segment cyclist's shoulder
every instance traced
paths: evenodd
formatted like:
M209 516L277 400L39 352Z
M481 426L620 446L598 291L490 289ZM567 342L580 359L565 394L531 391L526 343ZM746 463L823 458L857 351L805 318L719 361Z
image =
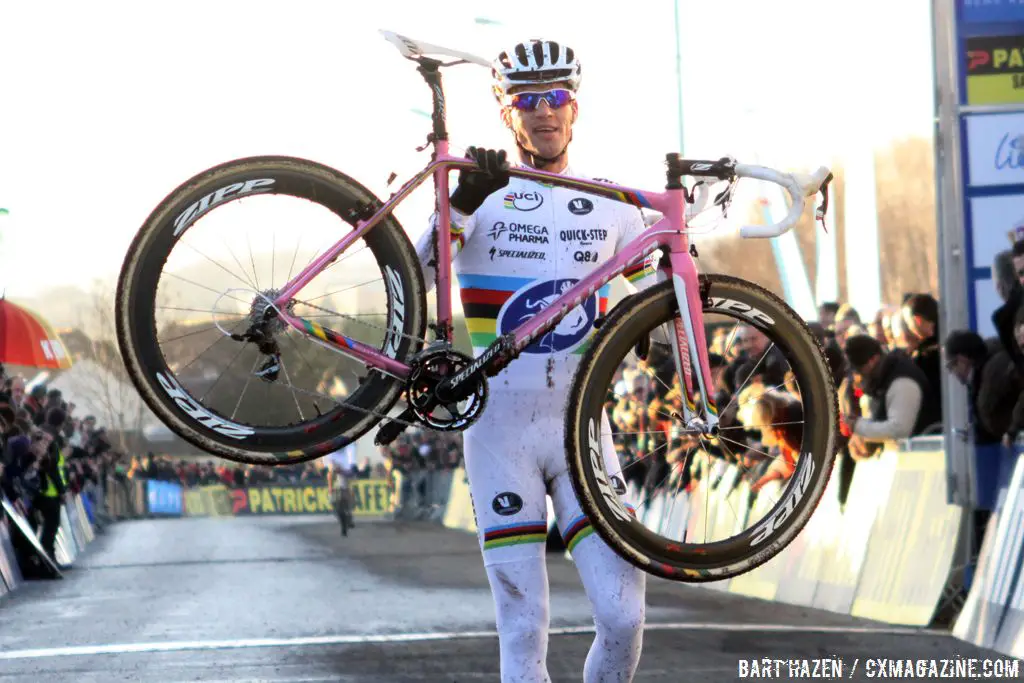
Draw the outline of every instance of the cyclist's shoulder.
M606 211L627 219L642 221L642 215L639 209L634 205L620 201L601 202ZM628 186L628 182L624 185L622 180L614 177L610 177L606 174L599 175L576 171L570 167L567 171L569 175L582 180L590 180L613 185Z

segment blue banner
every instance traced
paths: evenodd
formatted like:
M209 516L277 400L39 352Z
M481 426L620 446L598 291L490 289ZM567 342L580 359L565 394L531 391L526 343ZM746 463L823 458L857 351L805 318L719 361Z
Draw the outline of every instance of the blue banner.
M173 483L147 480L147 494L148 510L150 514L179 516L183 515L182 492L182 486Z
M967 24L1017 22L1024 21L1024 0L959 0L960 10L960 21Z

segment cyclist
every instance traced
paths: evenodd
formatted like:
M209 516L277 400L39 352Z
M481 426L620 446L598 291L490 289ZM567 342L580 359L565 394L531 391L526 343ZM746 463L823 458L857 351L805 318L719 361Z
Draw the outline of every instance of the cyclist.
M565 460L563 415L571 380L598 317L606 312L608 284L575 309L553 329L530 344L515 363L491 379L486 413L464 433L465 462L485 567L496 606L502 681L548 681L546 661L549 619L548 586L545 559L547 495L551 495L558 528L578 570L594 613L596 635L584 665L584 681L631 681L639 662L645 613L645 574L619 557L590 527L576 500ZM531 317L645 229L641 212L629 205L581 192L508 176L504 152L467 148L478 168L460 172L457 186L450 198L453 262L473 349L478 355L497 337ZM523 166L585 178L569 166L568 149L578 112L576 99L582 69L573 49L550 40L530 40L501 53L493 64L494 90L503 124L513 133ZM428 282L433 283L435 213L416 247ZM611 439L603 438L607 470L619 495L626 492ZM639 289L654 282L650 259L623 272Z
M349 473L341 463L333 461L328 464L328 494L333 507L341 525L342 536L348 536L348 529L354 526L352 516L352 500Z

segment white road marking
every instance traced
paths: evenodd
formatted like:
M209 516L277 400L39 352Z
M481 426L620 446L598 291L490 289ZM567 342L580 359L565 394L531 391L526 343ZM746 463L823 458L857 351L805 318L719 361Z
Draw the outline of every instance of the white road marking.
M279 638L194 641L178 641L111 644L13 650L0 653L0 660L13 660L58 657L75 657L115 654L252 648L401 643L447 640L497 638L497 631L457 631L361 635L338 635ZM676 622L646 624L645 631L708 631L810 633L838 633L845 634L923 636L948 635L947 631L939 629L923 629L888 627L860 627L741 623ZM551 636L594 633L594 626L553 628L549 630Z

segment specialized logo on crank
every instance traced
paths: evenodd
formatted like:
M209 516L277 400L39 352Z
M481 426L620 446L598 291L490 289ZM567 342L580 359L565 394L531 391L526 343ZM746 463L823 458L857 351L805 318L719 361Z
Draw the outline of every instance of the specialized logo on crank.
M559 279L534 284L512 295L499 312L498 321L498 334L502 335L511 332L549 306L560 296L579 281L575 279ZM547 332L524 348L524 353L545 354L569 350L581 343L592 329L598 310L598 294L593 294L570 310L554 329Z
M492 502L492 509L498 514L504 516L509 516L514 515L521 511L523 507L523 500L519 495L513 492L505 492L497 495Z

